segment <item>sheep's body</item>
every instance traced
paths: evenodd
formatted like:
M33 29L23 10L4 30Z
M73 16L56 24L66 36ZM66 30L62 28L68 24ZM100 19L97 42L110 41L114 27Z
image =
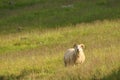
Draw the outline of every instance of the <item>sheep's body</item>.
M64 56L64 60L65 66L67 66L71 65L80 64L84 62L85 60L85 56L83 50L83 48L79 45L75 48L71 48L67 50ZM76 49L77 47L77 51Z
M69 65L73 65L75 62L75 57L74 59L75 55L75 50L71 48L72 49L68 49L64 56L64 60L65 66Z

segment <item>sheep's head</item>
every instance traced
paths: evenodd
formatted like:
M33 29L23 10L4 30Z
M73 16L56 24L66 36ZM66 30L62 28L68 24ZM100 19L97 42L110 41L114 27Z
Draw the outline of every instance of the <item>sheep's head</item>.
M81 53L82 51L83 53L83 49L85 48L85 45L84 44L80 44L78 45L76 44L73 46L77 54L77 55Z
M82 49L80 48L84 49L86 47L84 46L86 45L82 44L77 45L79 44L74 44L73 48L74 47L76 49Z

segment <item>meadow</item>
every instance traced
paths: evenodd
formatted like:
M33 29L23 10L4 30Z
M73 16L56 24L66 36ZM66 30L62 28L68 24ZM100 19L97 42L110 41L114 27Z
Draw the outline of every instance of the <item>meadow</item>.
M13 2L9 2L8 0L0 0L0 11L1 9L0 16L0 80L120 80L120 26L120 0L91 0L93 1L85 0L46 0L23 0L25 1L17 0L10 0ZM64 53L68 48L72 47L76 43L84 43L86 46L85 50L86 59L85 63L78 66L65 68L63 60Z

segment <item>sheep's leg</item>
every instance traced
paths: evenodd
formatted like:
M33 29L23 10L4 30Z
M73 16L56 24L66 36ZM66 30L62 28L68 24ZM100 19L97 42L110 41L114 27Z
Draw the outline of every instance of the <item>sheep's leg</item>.
M70 57L69 60L69 66L72 66L73 64L73 63Z
M64 64L66 68L68 65L68 60L66 59L65 58L64 56Z
M67 65L66 61L65 60L64 62L65 68Z

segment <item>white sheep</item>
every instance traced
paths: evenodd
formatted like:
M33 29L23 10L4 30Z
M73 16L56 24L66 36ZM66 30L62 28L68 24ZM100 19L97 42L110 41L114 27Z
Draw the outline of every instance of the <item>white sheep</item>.
M68 49L65 54L64 57L64 62L65 66L76 65L77 64L81 64L85 61L85 57L83 49L85 47L84 44L82 44L76 45L76 43L73 47L73 48Z

